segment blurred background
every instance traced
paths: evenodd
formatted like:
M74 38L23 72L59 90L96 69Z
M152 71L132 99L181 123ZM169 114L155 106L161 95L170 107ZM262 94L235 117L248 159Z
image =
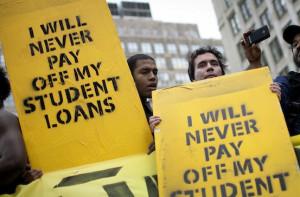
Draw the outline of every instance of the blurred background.
M107 0L108 5L119 35L124 52L127 57L137 53L145 53L155 58L159 71L159 88L168 87L188 82L189 80L187 73L187 55L192 51L199 47L209 45L214 46L218 49L226 56L228 68L227 73L237 72L245 69L249 65L239 43L242 37L242 34L250 29L256 29L267 24L270 30L271 37L259 44L262 50L262 60L263 64L268 65L272 73L273 77L286 74L289 70L296 70L292 58L292 54L289 47L282 39L282 32L287 25L294 24L299 24L300 16L300 0L198 0ZM11 111L15 111L13 100L11 97L5 103L6 108ZM5 61L1 50L0 62L1 66L5 66Z

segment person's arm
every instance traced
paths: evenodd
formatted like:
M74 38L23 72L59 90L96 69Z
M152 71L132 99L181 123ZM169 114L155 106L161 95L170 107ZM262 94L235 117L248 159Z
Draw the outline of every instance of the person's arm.
M31 168L28 160L27 155L18 119L15 115L5 111L2 109L0 112L0 178L0 187L11 186L9 187L15 186L14 187L18 184L27 184L42 176L42 171Z
M242 45L245 55L249 63L249 65L246 70L248 70L262 67L261 58L261 49L257 46L259 45L254 44L250 45L247 41L246 37L250 34L251 31L249 31L243 34L243 39L240 44Z
M152 133L154 134L155 127L161 122L161 118L158 116L150 116L149 119L149 125ZM155 142L153 139L153 141L148 147L148 154L151 154L155 149Z
M36 169L32 169L29 163L27 163L25 171L22 175L21 178L22 184L28 184L37 179L42 177L43 174L41 170Z
M20 177L21 177L24 172L26 168L27 158L25 149L17 117L7 112L2 109L0 112L0 178L1 176L0 183L0 187L8 185L15 184Z
M149 122L150 128L152 133L154 133L154 130L157 125L161 122L161 118L158 116L150 116L149 118Z
M287 112L288 99L289 95L289 84L288 80L286 76L279 76L273 81L279 84L281 91L281 97L280 102L282 109L284 113Z
M270 84L270 90L277 95L277 96L280 102L281 98L281 89L279 83L275 82L274 82Z
M261 68L263 66L261 62L261 52L260 48L256 45L255 44L251 46L246 49L245 50L246 56L248 60L249 64L249 65L247 69L248 70L252 69Z

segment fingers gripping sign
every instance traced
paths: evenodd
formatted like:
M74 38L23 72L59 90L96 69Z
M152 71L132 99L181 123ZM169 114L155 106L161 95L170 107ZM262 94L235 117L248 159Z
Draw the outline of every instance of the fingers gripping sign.
M270 89L271 91L276 94L279 100L281 100L281 89L279 84L275 82L273 82L272 84L271 82Z
M158 116L151 116L149 119L149 123L151 130L152 133L154 133L155 127L161 122L161 118Z

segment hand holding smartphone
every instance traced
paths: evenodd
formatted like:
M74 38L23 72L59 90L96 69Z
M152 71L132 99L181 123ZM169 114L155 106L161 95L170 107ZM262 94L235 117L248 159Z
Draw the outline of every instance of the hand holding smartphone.
M258 29L248 32L244 34L244 38L249 45L250 47L252 44L256 44L270 37L270 33L267 25L264 26Z

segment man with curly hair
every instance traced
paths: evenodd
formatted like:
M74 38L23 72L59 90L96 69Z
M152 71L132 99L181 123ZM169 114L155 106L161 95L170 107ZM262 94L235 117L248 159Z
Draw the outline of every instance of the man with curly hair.
M42 176L42 172L38 170L31 169L28 161L27 156L19 123L17 116L9 112L4 109L4 100L9 96L10 92L10 85L3 68L0 66L0 178L0 194L10 193L14 193L15 189L18 184L27 184L38 178Z
M225 62L225 58L220 51L215 48L210 46L201 47L192 52L189 56L188 61L189 65L188 66L188 74L191 81L198 81L225 75L225 71L226 67ZM255 45L251 46L247 45L243 40L241 44L244 46L244 51L247 58L250 64L248 69L252 69L261 67L260 59L261 53L259 48ZM149 120L151 130L153 131L155 126L161 121L160 117L156 116L151 116ZM270 86L271 91L275 93L280 97L280 86L276 83L272 83Z

